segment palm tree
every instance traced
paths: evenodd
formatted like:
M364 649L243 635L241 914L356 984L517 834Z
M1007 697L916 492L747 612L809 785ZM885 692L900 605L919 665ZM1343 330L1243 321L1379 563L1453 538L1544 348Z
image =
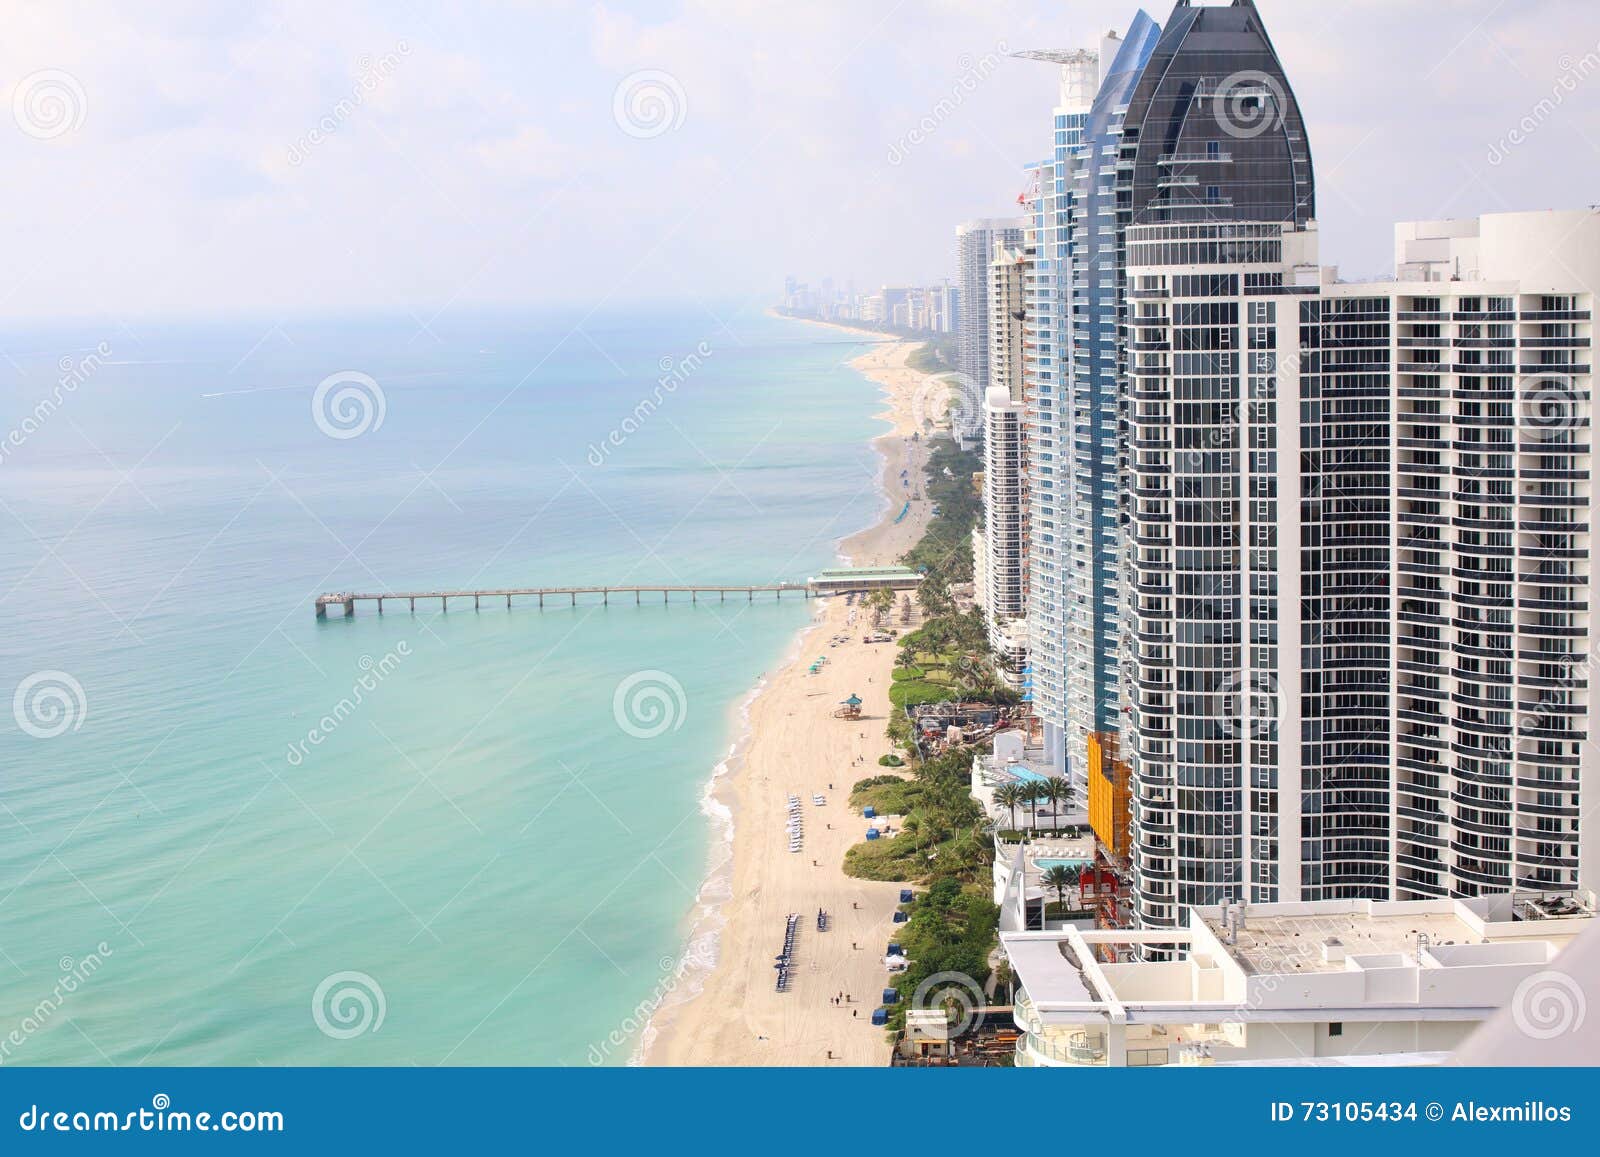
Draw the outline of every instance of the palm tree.
M1066 865L1056 864L1045 871L1042 877L1042 882L1045 886L1054 888L1057 892L1059 904L1063 911L1065 907L1065 889L1074 883L1074 875Z
M995 789L993 796L995 802L1010 809L1013 830L1017 829L1016 814L1016 807L1025 801L1025 790L1020 783L1006 783Z
M917 596L925 615L931 619L950 613L955 607L946 582L942 575L931 573L926 576L917 588Z
M1057 813L1056 827L1059 828L1059 812L1070 807L1073 797L1073 787L1068 779L1057 776L1046 780L1043 785L1043 797L1051 804L1052 810Z
M1031 807L1035 806L1040 801L1047 798L1047 791L1044 781L1031 781L1023 786L1023 799ZM1037 829L1037 819L1035 815L1031 826Z

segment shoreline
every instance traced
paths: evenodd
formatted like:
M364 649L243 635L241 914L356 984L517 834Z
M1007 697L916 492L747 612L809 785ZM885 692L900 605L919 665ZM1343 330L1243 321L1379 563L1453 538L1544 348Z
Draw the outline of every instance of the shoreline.
M900 884L852 879L842 872L843 850L861 837L846 808L851 785L876 770L876 757L889 749L882 733L894 648L863 644L845 598L818 599L816 615L799 630L782 663L740 701L736 739L707 782L700 810L720 824L696 898L674 984L653 1013L630 1060L631 1065L886 1064L890 1051L883 1032L868 1022L883 980L874 939L888 936ZM870 526L837 540L835 551L845 563L893 562L921 537L932 505L916 501L903 523L892 521L910 487L895 485L903 469L920 481L924 445L911 442L916 392L925 376L904 365L915 340L876 341L849 365L879 387L887 408L873 415L890 427L869 440L879 458L880 509ZM802 915L792 990L777 994L770 962L788 911ZM806 840L798 856L779 846L788 794L801 796ZM828 718L841 689L867 699L860 724ZM814 676L803 657L813 642L829 662ZM809 319L787 319L882 339L887 335ZM816 931L816 909L828 909L834 929ZM797 724L790 719L815 712L827 720ZM853 998L846 1004L832 1004L841 991ZM810 802L819 793L827 802L820 808ZM847 632L849 643L828 642Z

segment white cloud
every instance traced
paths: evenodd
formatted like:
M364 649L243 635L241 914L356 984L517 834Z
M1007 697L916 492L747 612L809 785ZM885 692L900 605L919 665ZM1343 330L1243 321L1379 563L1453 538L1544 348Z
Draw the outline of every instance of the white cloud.
M968 216L1013 212L1023 164L1049 150L1054 78L1049 66L1006 58L1000 48L1075 47L1132 18L1133 3L843 1L757 6L730 0L683 0L666 18L620 1L440 8L282 0L246 10L193 1L140 9L65 4L18 9L0 43L0 91L45 68L70 72L85 93L82 123L59 139L39 140L0 120L9 212L0 221L0 310L10 315L346 308L521 302L769 292L786 271L871 283L947 273L954 223ZM1600 9L1584 1L1336 4L1259 0L1305 110L1317 169L1325 260L1370 273L1387 263L1393 218L1589 202L1600 130L1600 73L1590 76L1500 164L1488 163L1489 148L1557 83L1564 57L1600 50ZM616 123L612 97L621 78L638 69L663 69L680 82L688 104L681 126L643 140ZM969 60L991 54L1000 62L899 166L886 163L887 151L953 90ZM350 108L363 65L405 44L400 64ZM295 162L293 150L331 115L336 123Z

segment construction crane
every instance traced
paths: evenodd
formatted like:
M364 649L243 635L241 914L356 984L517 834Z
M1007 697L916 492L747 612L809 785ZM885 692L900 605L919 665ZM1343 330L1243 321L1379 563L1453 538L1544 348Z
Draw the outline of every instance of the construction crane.
M1028 50L1010 53L1010 57L1064 65L1074 63L1098 63L1098 52L1086 49L1076 49L1074 50Z

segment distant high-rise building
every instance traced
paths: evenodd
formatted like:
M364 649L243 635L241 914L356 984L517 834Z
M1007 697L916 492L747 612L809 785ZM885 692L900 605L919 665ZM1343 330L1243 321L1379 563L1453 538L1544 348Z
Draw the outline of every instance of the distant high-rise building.
M991 385L984 396L983 414L985 449L984 523L980 567L988 583L982 599L990 643L1006 676L1017 686L1023 682L1027 649L1027 620L1028 526L1026 404L1024 369L1024 285L1029 261L1025 249L997 244L990 264L989 303L989 344Z
M1023 220L1019 218L995 218L969 221L957 226L957 279L961 301L960 319L958 329L958 369L963 378L962 386L967 396L957 411L975 426L985 390L991 384L989 372L989 291L990 265L995 245L1016 246L1022 243ZM967 429L966 436L975 436L976 429Z
M991 259L988 301L990 388L1002 388L1013 402L1023 402L1025 397L1025 344L1024 324L1026 315L1024 293L1030 255L1023 247L997 244Z
M1026 451L1025 408L1021 400L1010 396L1004 386L995 385L986 392L983 414L984 432L984 526L980 541L980 563L974 570L982 574L985 585L982 602L990 643L1003 671L1013 683L1020 683L1026 655L1026 532L1027 518L1024 464Z

